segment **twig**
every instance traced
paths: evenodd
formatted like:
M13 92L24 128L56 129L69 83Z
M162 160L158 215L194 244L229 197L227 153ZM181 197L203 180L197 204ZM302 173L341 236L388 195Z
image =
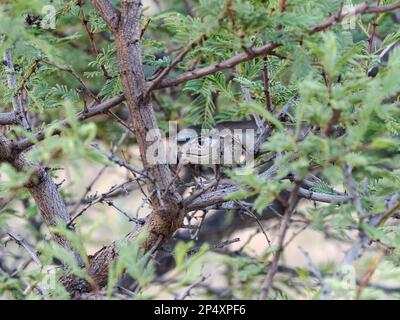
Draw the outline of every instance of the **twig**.
M212 245L210 249L214 250L223 248L234 243L236 243L240 241L240 238L233 238L235 239L230 239L222 241L216 244ZM199 246L188 251L187 255L190 256L198 252L200 250Z
M148 174L145 170L141 169L135 167L129 163L118 157L114 154L111 154L108 156L109 160L133 173L133 174L141 176L147 178L149 178Z
M280 13L284 13L286 10L286 0L279 0L279 11Z
M331 117L323 131L324 135L328 137L332 136L332 135L334 132L334 128L339 122L341 115L342 111L338 109L333 109Z
M203 275L202 275L200 279L189 286L180 296L174 300L183 300L187 297L191 296L191 291L205 281L208 277Z
M314 276L316 276L321 284L325 283L324 282L324 279L321 273L318 268L313 262L310 255L303 247L299 246L298 247L299 249L303 254L306 259L309 269Z
M240 63L248 61L258 56L267 54L268 53L280 46L271 42L268 42L262 46L252 49L251 51L239 54L224 61L217 63L211 65L206 67L186 72L174 78L164 80L157 86L153 89L161 89L169 87L175 86L184 82L202 77L228 68L232 68Z
M368 46L368 53L371 54L372 54L373 50L373 44L376 33L376 30L378 25L377 21L378 21L379 14L377 14L374 19L372 23L371 33L369 38L368 41L369 45ZM381 3L381 0L376 0L376 6L379 7Z
M290 238L289 237L288 241L282 246L286 248L294 239L309 227L310 223L310 222L307 221L301 228L292 234Z
M240 84L240 87L242 91L245 98L245 101L249 103L253 103L254 101L248 89L242 84ZM251 114L254 119L259 131L261 131L263 127L264 123L264 122L261 118L256 112L252 112ZM238 77L240 75L236 68L235 67L235 71Z
M92 31L90 29L88 20L86 19L85 12L84 12L82 0L78 0L78 4L80 8L82 23L88 36L91 47L92 53L97 57L99 53L96 44L94 40L94 35ZM103 63L102 65L101 63L100 67L104 76L107 80L111 78L108 73Z
M227 16L228 16L231 22L232 26L232 30L233 32L237 32L238 30L237 24L234 11L232 9L233 0L227 0L226 5Z
M114 97L97 105L95 105L82 112L78 112L76 116L78 120L83 121L97 115L105 113L112 108L117 106L124 101L124 94L119 95ZM41 141L47 136L48 132L47 130L42 130L34 134L34 139L30 138L24 138L14 143L13 146L14 149L19 152L23 151L29 148L34 145L36 141ZM69 120L65 119L58 122L59 127L68 127L68 121ZM52 133L54 135L60 134L61 130L53 130Z
M254 145L254 153L256 154L259 152L261 145L265 140L271 133L274 127L274 125L270 123L268 123L268 125L264 127L260 134L257 138ZM296 96L292 96L286 103L281 109L281 110L274 115L275 119L280 120L284 117L285 117L288 111L293 105L297 98Z
M374 227L378 227L382 225L390 218L395 214L397 213L400 208L400 201L399 201L387 209L384 213L379 216L377 220L373 223Z
M16 121L25 129L29 131L31 130L30 126L26 118L25 114L26 110L23 109L21 93L17 91L12 98L12 103L14 111ZM4 53L4 60L7 73L7 82L8 88L12 91L17 89L17 85L14 67L12 57L12 49L7 49Z
M235 201L242 209L243 210L247 212L253 219L255 219L258 225L266 239L268 246L271 247L271 242L259 219L253 212L246 207L242 205L239 201Z
M264 92L266 107L269 112L272 112L274 108L272 102L272 100L270 90L270 84L268 63L269 64L268 60L268 56L266 56L262 59L264 59L263 68L263 78L264 88Z
M42 59L40 59L40 63L41 62L48 65L53 67L61 71L62 71L66 72L70 74L81 84L84 89L89 95L90 97L99 103L100 103L100 99L90 90L83 80L77 73L73 68L65 66L60 66L56 64L46 60Z
M296 182L296 185L291 194L288 201L288 206L285 211L281 223L277 242L278 250L274 253L272 262L270 264L267 276L262 286L261 290L260 299L265 300L271 288L273 280L278 270L278 265L282 251L285 238L288 229L290 224L291 217L297 205L298 201L298 193L300 182Z
M140 39L142 39L143 38L146 31L151 21L151 18L148 18L145 23L142 29L141 28Z
M12 240L16 242L19 246L23 247L29 254L33 261L40 267L42 267L42 265L40 260L38 257L38 252L21 236L17 234L10 232L8 232L8 234L10 238L9 240L5 241L5 245L10 241Z
M27 76L23 78L19 86L18 87L18 91L24 90L26 83L36 71L38 67L39 63L39 60L36 60L32 65L30 68L30 70Z
M373 13L383 13L393 11L400 8L400 2L395 3L387 6L371 6L367 1L346 12L340 12L339 14L333 15L321 23L314 27L309 31L309 35L311 35L324 30L344 20L344 19L355 15Z
M344 172L348 189L349 195L351 196L353 204L359 215L361 219L365 217L365 212L362 206L360 196L357 190L356 182L355 182L353 177L352 174L352 166L350 165L346 165L344 169Z
M368 246L371 242L371 238L366 234L360 230L359 239L356 243L354 243L350 249L346 253L340 265L341 268L351 265L358 259L362 256ZM388 209L384 212L382 214L373 216L370 218L369 225L376 228L382 225L392 216L400 209L400 202L396 200L394 204L390 205ZM319 299L321 300L324 299L331 293L332 289L328 284L323 286L321 295ZM333 278L338 279L341 275L337 274ZM397 199L397 195L395 198Z
M107 168L107 165L105 165L98 173L92 181L86 188L86 190L84 194L81 198L82 199L84 199L91 190L93 186L98 180L100 178ZM126 138L127 138L128 134L127 130L126 132L122 134L118 142L111 147L110 154L114 156L118 149ZM75 212L77 208L76 206L76 208L71 212ZM83 201L81 201L77 203L79 204Z
M124 211L119 208L110 200L106 200L105 203L110 206L114 208L119 212L125 216L131 222L133 222L137 224L143 225L146 222L142 219L140 219L132 217L129 215Z
M248 238L241 246L237 251L238 253L242 253L242 252L253 239L256 236L260 233L260 230L257 228L254 233L249 236Z
M380 263L385 256L385 253L382 249L379 254L372 259L368 266L368 269L361 281L356 291L355 299L359 301L362 291L367 287L368 287L370 281Z
M107 112L121 124L121 125L132 133L134 134L134 132L131 126L126 123L117 115L112 111L110 110Z
M107 168L107 166L103 166L103 167L97 174L94 178L86 188L85 192L81 197L80 201L77 201L77 203L75 207L71 212L71 214L74 214L76 212L80 205L86 197L91 190L94 185L106 170Z
M170 65L160 72L160 73L157 77L157 78L149 82L147 87L146 94L147 95L149 95L154 88L158 86L161 82L170 72L178 63L182 61L193 48L197 46L197 44L203 39L202 35L199 40L194 41L182 52L170 63Z
M97 194L90 199L88 204L84 207L70 219L66 225L67 227L71 227L75 220L85 213L87 210L95 204L103 202L108 198L110 194L114 193L117 190L122 189L124 188L126 184L130 183L134 180L130 180L121 184L111 187L109 191L100 195L97 195Z
M183 0L184 5L187 13L190 17L194 17L193 9L193 5L191 1L192 0Z

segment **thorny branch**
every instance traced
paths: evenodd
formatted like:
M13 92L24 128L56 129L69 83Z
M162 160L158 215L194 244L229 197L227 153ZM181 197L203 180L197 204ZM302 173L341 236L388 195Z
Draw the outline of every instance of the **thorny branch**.
M265 300L267 297L272 285L275 276L278 270L278 266L279 262L281 256L286 235L288 229L290 224L291 217L298 204L298 190L301 183L298 181L295 188L293 190L288 201L288 205L283 216L280 227L277 242L277 251L273 255L272 261L269 268L266 278L262 286L261 290L260 299Z
M232 182L212 190L217 184L210 183L204 188L183 199L177 190L177 184L168 165L152 165L146 157L147 146L146 134L149 130L158 129L150 91L168 88L230 68L259 56L266 56L282 45L268 42L258 47L245 48L244 52L228 59L208 66L188 71L171 78L167 78L171 72L187 55L197 42L191 44L151 81L145 80L141 58L140 40L142 36L141 21L141 2L137 0L121 0L121 11L108 0L92 0L92 4L111 29L115 38L119 66L124 93L101 103L73 69L61 67L43 60L43 62L73 75L95 101L92 105L76 115L80 121L85 120L101 113L105 113L125 100L131 117L133 130L137 139L144 168L139 170L113 154L109 157L111 161L123 167L146 181L153 211L145 220L132 218L120 209L108 198L112 193L124 188L127 182L121 185L112 187L108 192L91 197L85 207L71 218L57 186L45 169L39 166L34 173L34 178L27 186L38 206L47 225L51 227L59 224L58 217L68 228L92 205L103 202L115 208L139 225L124 240L131 241L143 230L150 231L144 246L146 250L153 252L166 242L182 225L185 214L192 211L201 210L227 203L226 196L238 190L242 187ZM348 179L350 195L332 195L317 193L301 187L298 181L291 192L286 209L282 218L277 242L278 250L274 254L259 298L265 299L270 291L275 276L279 268L279 262L287 231L300 197L322 202L342 203L352 201L361 214L363 212L359 198L355 190L352 179ZM10 141L4 137L0 137L0 160L10 162L19 170L24 170L31 165L25 159L24 152L46 137L46 129L35 133L35 139L25 138L15 142ZM99 251L91 258L88 273L93 279L95 286L102 287L106 283L109 265L118 254L115 244L111 244ZM400 8L400 2L383 7L378 0L376 6L372 6L367 2L357 6L353 12L342 12L327 19L308 31L310 35L327 29L354 14L377 13L388 12ZM19 124L26 130L30 130L18 89L12 100L14 112L0 114L0 125ZM73 276L66 276L61 281L71 293L86 292L93 290L93 286L84 281ZM366 235L362 234L359 241L346 255L343 264L351 263L358 257L370 240ZM373 226L380 226L400 209L398 202L370 221ZM8 71L8 84L11 91L17 90L10 49L4 57ZM266 103L268 110L273 110L270 91L267 64L263 74ZM80 6L82 22L86 30L93 52L97 54L97 49L82 7L82 1L78 1ZM82 258L77 255L69 242L60 235L53 234L54 239L60 244L74 252L78 261L82 266ZM268 125L261 134L257 143L257 149L274 127ZM67 120L62 120L52 134L59 134L64 126L68 126ZM259 175L266 180L276 172L275 168ZM284 13L287 9L287 1L279 1L279 12ZM278 120L285 114L290 105L286 105L276 116ZM339 114L328 128L326 135L331 134L331 129L337 122ZM18 243L24 245L20 237L9 235ZM190 2L185 1L188 12L192 14ZM222 246L235 242L235 238ZM102 70L107 78L107 71ZM329 288L323 292L328 294ZM235 20L232 16L232 25Z

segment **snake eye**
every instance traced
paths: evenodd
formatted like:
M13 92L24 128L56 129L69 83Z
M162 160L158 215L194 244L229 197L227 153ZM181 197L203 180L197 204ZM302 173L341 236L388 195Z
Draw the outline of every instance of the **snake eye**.
M191 137L189 136L178 136L177 138L177 142L180 143L185 143L191 140Z
M198 133L194 130L189 128L190 129L182 129L178 134L176 138L177 139L177 143L181 143L183 144L189 142L189 141L198 137Z

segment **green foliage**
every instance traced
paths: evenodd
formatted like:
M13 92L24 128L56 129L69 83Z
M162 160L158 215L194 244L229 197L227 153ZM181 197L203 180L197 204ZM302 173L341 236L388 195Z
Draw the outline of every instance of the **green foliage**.
M208 129L223 121L252 119L252 114L257 114L270 125L271 131L256 160L256 168L244 175L223 171L244 188L228 196L227 200L251 199L251 209L260 214L285 192L293 190L293 182L308 179L302 186L311 192L326 195L352 195L345 169L351 167L351 176L360 200L341 203L302 202L296 213L314 231L338 241L354 242L354 231L359 231L390 250L376 269L376 280L400 282L398 269L400 238L398 225L371 226L369 219L387 210L389 199L400 190L400 99L400 49L393 50L388 61L380 61L379 55L400 39L399 29L390 13L357 17L354 30L349 30L339 22L323 31L311 34L309 30L340 10L343 0L286 0L287 10L280 14L277 0L192 0L194 17L188 15L181 0L163 1L160 9L145 10L142 22L143 34L141 40L143 69L147 79L153 79L186 49L193 44L187 55L171 70L166 79L219 63L239 54L251 54L251 50L271 41L279 45L267 58L255 57L233 67L191 80L172 88L154 91L152 96L160 128L166 129L168 120L179 120L181 125L199 125ZM68 177L72 168L80 180L63 185L63 195L70 211L74 214L77 202L85 204L99 194L86 194L84 199L74 199L82 184L88 185L84 174L96 164L110 166L104 151L116 143L130 120L123 107L113 109L114 116L104 115L82 122L76 115L97 103L87 92L92 91L102 102L122 93L122 88L113 35L103 20L88 1L84 1L83 10L88 21L89 35L82 24L81 10L75 1L53 1L56 29L43 29L40 22L27 24L28 18L41 17L43 7L50 2L42 0L1 1L0 8L0 37L5 36L0 49L1 56L7 48L12 48L15 70L11 75L0 63L0 112L11 112L11 99L18 92L23 92L33 129L29 132L18 126L1 127L1 134L14 142L26 137L36 145L26 153L27 159L44 167L54 176L61 169L60 177ZM56 227L52 230L68 239L84 259L85 269L78 266L72 252L43 238L39 210L24 188L30 182L31 170L20 171L6 163L0 163L0 231L5 235L15 226L20 227L39 251L43 266L54 266L58 260L67 266L67 271L91 281L86 269L89 263L83 244L100 245L91 235L95 227L109 223L91 213L79 231L86 234L81 237L66 229ZM245 299L257 298L271 258L280 249L272 245L260 255L247 249L229 257L209 252L211 246L179 242L171 252L176 264L162 290L174 294L184 287L194 284L204 272L204 264L216 263L219 274L233 288L231 294ZM146 234L142 234L136 241L117 245L119 257L111 264L106 291L111 299L124 271L137 281L140 294L134 298L155 297L153 283L157 278L156 267L149 254L140 249ZM269 298L283 299L319 297L320 288L308 267L294 265L291 275L280 272ZM36 290L26 291L26 282L36 284L46 279L45 272L27 269L11 277L12 272L0 272L0 298L36 299L41 297ZM316 266L333 289L333 298L355 298L356 291L334 277L335 262ZM360 298L375 299L393 296L370 286L362 291ZM69 298L63 287L58 284L43 296L51 298ZM122 157L130 160L134 138L122 141ZM376 18L378 39L370 50L369 41ZM9 90L6 78L15 75L18 89ZM273 110L266 110L266 89L272 97ZM290 107L285 117L277 119L276 114L289 103ZM358 278L367 268L361 263L355 266ZM267 179L258 173L273 168L277 168ZM34 134L45 129L46 137L39 142ZM380 67L376 77L367 76L372 67ZM269 86L265 87L263 72L268 72ZM71 74L71 69L79 75L85 86ZM138 206L135 202L127 211L133 214ZM397 2L391 0L381 2L382 6ZM60 125L63 118L69 123L68 127ZM215 299L215 293L204 291ZM115 116L125 122L114 121ZM66 272L59 269L57 276ZM5 264L17 264L14 260Z
M142 232L135 240L128 243L123 242L118 245L117 249L119 253L117 260L111 264L108 279L108 297L111 297L112 291L118 281L122 276L124 272L127 272L132 278L136 280L141 288L145 288L155 277L155 271L153 262L151 260L151 252L145 253L141 246L146 237L146 233Z

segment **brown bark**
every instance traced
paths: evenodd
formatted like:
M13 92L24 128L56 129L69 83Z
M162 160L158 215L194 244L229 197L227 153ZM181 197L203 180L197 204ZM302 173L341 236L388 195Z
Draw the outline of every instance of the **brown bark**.
M146 157L147 150L152 142L146 139L149 130L158 130L155 114L150 98L146 93L146 85L141 58L140 33L141 2L137 0L121 0L122 13L115 14L115 8L111 10L112 3L105 1L91 1L104 19L108 23L114 34L116 43L117 55L124 94L131 117L136 138L144 167L151 177L148 181L148 189L150 194L155 194L150 198L153 210L143 226L140 226L126 237L126 242L135 239L140 232L145 231L148 235L143 245L146 252L159 246L172 237L173 233L180 227L184 212L180 206L181 198L174 184L172 173L168 165L164 164L154 164ZM114 243L97 252L90 260L90 266L88 272L97 287L102 287L106 284L109 265L118 254ZM86 282L73 276L66 276L61 281L72 294L91 291L93 287ZM109 20L108 12L113 12L115 17L118 17L118 24L114 23L116 19Z
M6 113L0 113L0 125L5 125L14 124L18 121L17 120L15 116L14 112L8 112Z
M152 202L153 212L144 228L150 233L144 244L146 251L153 247L160 235L163 239L161 244L170 238L180 224L180 196L173 183L172 172L167 164L152 164L147 157L147 150L152 142L146 139L148 133L152 130L158 130L155 114L150 98L146 94L146 81L144 75L141 57L140 37L141 29L140 25L141 11L141 2L137 0L133 1L121 1L122 10L119 27L115 35L118 60L122 83L125 96L132 121L134 130L144 167L151 176L153 180L148 180L148 188L150 193L157 190L151 200Z
M240 186L233 184L203 194L189 203L182 202L181 197L174 184L174 178L168 165L160 164L153 164L147 157L146 152L152 141L145 140L149 131L158 129L149 89L158 89L173 86L229 68L258 56L268 54L280 45L269 42L260 47L248 49L243 53L221 62L209 66L184 73L172 79L165 79L157 83L153 87L145 80L141 58L140 38L141 34L140 20L141 16L141 0L121 0L121 12L108 0L92 0L93 5L112 30L115 39L118 61L123 89L123 94L99 105L97 110L91 110L87 113L82 113L81 119L87 118L96 112L108 109L126 99L127 104L144 167L149 174L148 185L153 210L143 226L139 226L125 237L125 241L133 241L141 231L145 231L148 235L144 243L144 250L153 250L168 241L179 227L186 212L224 203L226 195L238 190ZM69 222L69 215L56 185L44 168L39 167L32 181L27 187L36 201L45 221L48 226L55 226ZM68 291L75 295L103 287L107 282L109 264L119 255L114 243L105 247L89 258L90 265L87 272L93 280L91 284L72 275L67 276L60 279ZM25 149L33 144L29 141L21 146L20 143L12 145L1 138L0 143L0 161L9 161L22 171L28 165L23 158L9 159L10 151ZM328 19L309 31L310 35L323 30L344 19L348 15L339 15ZM378 9L365 4L357 7L356 13L372 13L390 11L400 6L396 4ZM58 235L53 235L54 239L63 246L73 250L68 240Z
M29 182L25 185L39 209L41 216L47 227L65 227L70 219L70 216L65 203L54 181L45 168L44 168L39 165L28 162L25 158L24 154L19 154L16 158L10 161L16 169L21 171L23 170L28 172L34 170ZM55 232L50 232L54 241L63 247L69 249L74 255L77 262L80 267L84 267L83 259L75 249L66 237Z
M17 170L30 173L29 181L25 186L32 196L38 207L43 220L48 227L65 227L70 219L70 216L64 201L60 194L57 186L49 174L46 169L37 164L31 163L26 159L24 154L14 154L12 147L12 143L4 137L0 137L0 162L8 162L14 166ZM66 237L55 232L50 233L54 241L65 248L69 249L74 255L79 266L83 267L84 265L83 260Z
M25 157L24 152L15 152L14 146L9 140L4 137L0 137L0 161L4 161L8 162L20 171L25 171L30 174L26 187L34 199L38 207L44 221L49 228L63 226L65 227L70 218L69 213L63 199L60 194L56 185L46 169L37 164L29 162ZM22 103L22 97L19 91L12 97L13 113L15 117L15 122L25 129L30 131L30 126L27 120ZM17 85L17 80L14 74L14 68L12 58L12 52L9 48L4 55L4 60L6 67L10 74L7 77L7 83L10 90L14 90ZM74 248L69 240L64 236L55 232L51 232L54 241L65 248L69 249L74 255L79 266L83 267L84 265L82 258Z

